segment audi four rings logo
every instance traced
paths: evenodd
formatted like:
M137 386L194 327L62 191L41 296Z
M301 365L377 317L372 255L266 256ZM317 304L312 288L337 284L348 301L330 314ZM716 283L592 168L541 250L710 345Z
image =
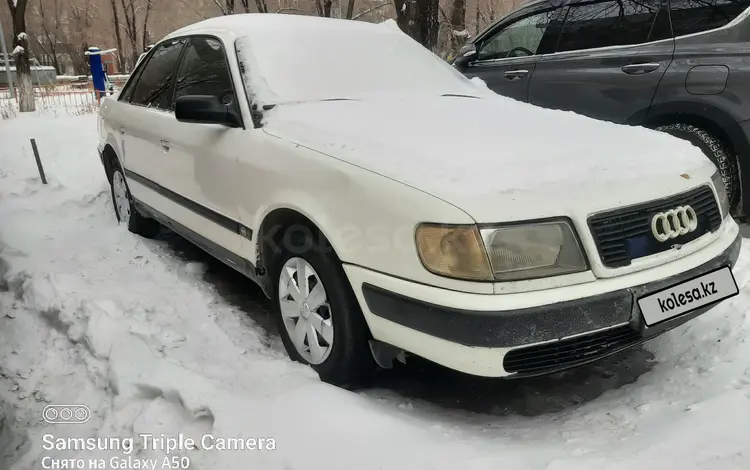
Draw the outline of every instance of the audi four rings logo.
M52 424L80 424L85 423L90 419L91 415L90 409L84 405L47 405L43 411L43 417L46 422Z
M691 206L686 205L655 214L652 219L651 224L652 233L658 241L663 242L694 231L697 227L698 223L697 214Z

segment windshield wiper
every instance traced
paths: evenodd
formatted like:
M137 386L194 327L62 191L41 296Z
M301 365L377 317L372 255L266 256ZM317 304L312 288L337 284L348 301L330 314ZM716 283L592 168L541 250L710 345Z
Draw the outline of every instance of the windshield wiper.
M450 93L440 95L443 97L462 97L469 98L480 99L479 97L471 95L460 94Z

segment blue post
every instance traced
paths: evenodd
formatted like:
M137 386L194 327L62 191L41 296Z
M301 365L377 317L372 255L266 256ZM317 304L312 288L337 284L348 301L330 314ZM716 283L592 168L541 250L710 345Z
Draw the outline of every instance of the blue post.
M98 102L103 95L104 97L106 93L105 84L105 76L101 56L100 49L96 47L89 47L87 56L88 54L93 83L97 99Z

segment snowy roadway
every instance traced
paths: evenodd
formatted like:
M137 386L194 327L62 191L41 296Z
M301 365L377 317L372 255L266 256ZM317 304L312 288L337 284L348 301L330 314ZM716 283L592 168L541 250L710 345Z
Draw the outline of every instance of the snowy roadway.
M745 246L735 273L741 294L700 318L624 355L567 373L541 379L508 381L476 379L422 364L380 374L373 388L353 393L322 384L311 370L288 361L268 319L268 304L256 287L170 233L155 242L136 237L115 223L108 186L96 154L96 117L21 116L0 123L0 470L42 469L55 462L106 462L105 468L135 468L152 458L163 469L163 450L46 450L45 438L100 437L120 442L142 433L220 438L265 439L264 449L227 451L213 449L176 451L168 455L189 457L191 469L424 469L428 468L495 469L750 469L750 300L750 243ZM41 413L46 404L86 404L94 413L86 424L45 424ZM36 137L50 184L40 184L28 139Z

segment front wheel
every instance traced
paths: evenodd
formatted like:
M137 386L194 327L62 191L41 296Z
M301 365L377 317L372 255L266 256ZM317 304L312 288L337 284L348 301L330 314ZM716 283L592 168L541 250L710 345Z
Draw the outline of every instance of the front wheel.
M692 125L677 123L657 127L656 130L665 132L682 139L689 141L702 150L705 155L714 163L722 176L730 205L730 210L734 212L738 205L740 197L740 190L739 173L736 157L730 147L720 138L707 131Z
M369 346L369 331L358 303L340 264L331 251L308 238L301 249L282 249L271 275L275 278L274 315L285 348L292 359L310 365L324 381L343 387L362 385L376 368Z
M156 220L145 217L138 213L133 203L131 195L121 168L118 166L113 171L111 182L111 191L115 214L119 223L126 225L129 231L147 238L154 238L160 230L160 225Z

